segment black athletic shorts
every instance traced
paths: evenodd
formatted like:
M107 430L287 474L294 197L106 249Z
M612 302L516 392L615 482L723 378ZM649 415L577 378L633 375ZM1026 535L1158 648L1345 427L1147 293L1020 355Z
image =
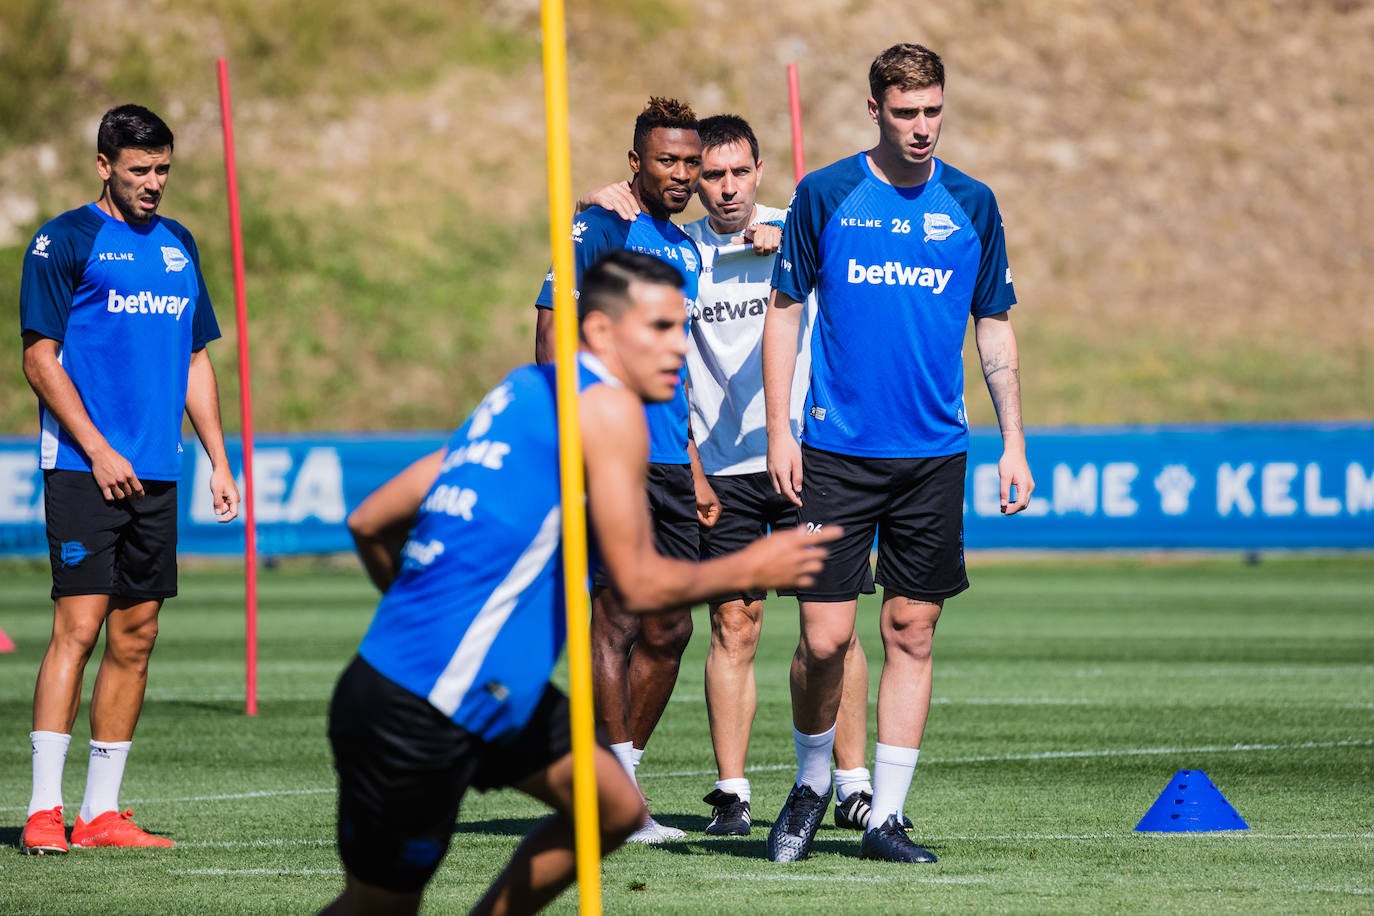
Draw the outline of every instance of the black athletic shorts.
M178 582L176 553L178 528L177 482L142 480L145 497L107 501L89 471L44 470L44 500L53 584L51 597L103 594L143 600L162 600L176 595Z
M650 463L648 467L647 488L655 545L657 552L669 558L696 561L699 557L699 528L696 509L696 498L690 465L658 464ZM610 587L610 575L603 565L598 563L593 578L593 586L597 589Z
M894 594L925 601L940 601L968 589L963 552L963 503L966 455L903 459L881 459L844 456L803 446L803 474L801 522L813 528L839 523L846 531L840 540L830 544L830 556L813 585L797 594L802 600L843 601L855 599L862 589L875 536L879 545L875 581Z
M400 893L420 891L438 868L450 844L461 800L469 786L482 791L513 785L571 753L569 710L565 696L550 684L525 729L508 741L489 742L462 729L422 698L384 677L358 656L343 672L331 700L328 729L339 781L337 838L340 857L348 871L365 883Z
M721 506L721 513L714 527L701 527L701 556L706 559L718 557L740 550L769 531L796 527L798 508L791 501L776 493L767 472L756 472L747 474L707 476ZM766 591L739 592L718 596L715 600L721 602L735 600L750 602L764 600Z
M799 508L774 490L770 476L766 471L739 475L708 476L722 507L720 518L713 528L702 528L702 557L707 558L717 557L743 548L766 532L794 527L798 524ZM765 599L764 591L750 591L724 595L712 600L720 602L739 600L750 602ZM870 594L875 591L871 568L865 565L860 593ZM797 595L794 589L778 589L778 595Z

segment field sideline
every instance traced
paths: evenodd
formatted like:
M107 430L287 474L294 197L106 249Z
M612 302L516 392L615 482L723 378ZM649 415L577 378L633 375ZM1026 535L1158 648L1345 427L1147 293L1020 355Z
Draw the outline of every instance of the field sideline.
M706 838L704 795L715 779L701 695L706 623L703 611L674 697L640 771L659 819L689 831L686 843L619 851L603 867L604 908L610 913L888 913L896 911L1374 913L1374 563L1367 555L1273 557L1248 565L1235 558L1075 558L1029 562L971 555L972 591L949 602L937 641L935 703L907 813L917 824L913 837L942 856L938 865L906 868L858 860L856 834L823 827L810 860L785 867L765 861L764 839L793 775L786 672L796 637L796 613L787 600L770 602L758 667L760 710L750 754L756 829L748 839ZM0 913L309 913L330 900L342 883L333 845L333 777L324 735L324 711L332 684L365 626L374 597L360 572L346 566L292 562L261 577L260 714L243 716L242 575L238 567L192 564L183 570L182 595L167 607L122 799L142 825L179 843L169 851L79 850L65 857L25 858L16 849L29 791L28 721L33 679L50 627L46 569L34 564L1 564L0 625L20 646L0 662L0 898ZM426 913L464 913L542 808L512 793L470 796L447 860L428 893ZM1132 829L1178 769L1203 769L1252 828L1225 833L1141 834ZM82 710L64 780L69 824L81 802L88 730ZM880 652L873 604L860 609L875 690ZM576 912L574 890L550 911Z

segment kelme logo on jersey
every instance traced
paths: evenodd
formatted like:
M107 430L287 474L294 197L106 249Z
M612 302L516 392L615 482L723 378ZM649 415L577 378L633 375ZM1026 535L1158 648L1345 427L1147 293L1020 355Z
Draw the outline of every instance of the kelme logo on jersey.
M162 246L161 251L166 269L166 272L181 272L190 261L181 249L174 247Z
M909 266L895 261L888 261L881 264L863 265L851 258L848 263L847 281L852 284L884 285L889 286L914 286L930 288L933 294L938 295L943 292L954 272L952 269L943 270L937 268Z
M170 315L178 321L190 302L189 297L181 297L173 295L156 295L146 290L141 292L123 296L111 288L107 302L107 311L111 313Z
M47 250L51 242L50 238L44 234L39 234L35 239L32 254L49 259L50 256Z
M960 228L947 213L924 213L923 223L924 241L944 241Z

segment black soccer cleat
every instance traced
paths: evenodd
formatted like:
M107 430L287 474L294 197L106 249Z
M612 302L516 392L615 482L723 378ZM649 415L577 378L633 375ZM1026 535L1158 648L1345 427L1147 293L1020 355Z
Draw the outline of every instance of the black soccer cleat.
M805 858L831 799L832 791L828 789L824 797L820 796L807 785L794 785L780 813L774 822L770 831L767 845L769 859L774 862L790 862Z
M706 834L714 836L749 836L751 829L750 803L740 798L737 794L725 792L717 787L702 800L713 806L712 817L705 830Z
M861 845L861 858L893 862L918 863L934 863L938 858L930 851L914 843L907 835L905 829L898 823L896 815L892 813L881 826L865 832Z
M834 822L836 827L843 829L866 830L870 821L873 793L859 791L850 794L846 800L840 801L837 797L834 812ZM902 826L908 830L912 829L913 823L903 815Z

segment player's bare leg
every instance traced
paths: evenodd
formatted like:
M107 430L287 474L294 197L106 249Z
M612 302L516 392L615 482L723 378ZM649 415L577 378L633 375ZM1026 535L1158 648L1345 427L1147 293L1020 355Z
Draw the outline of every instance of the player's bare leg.
M885 592L881 615L881 629L886 657L880 677L877 714L878 742L903 747L919 748L928 716L932 692L933 659L932 652L934 632L942 609L942 602L927 602Z
M573 883L576 873L575 839L573 829L572 756L567 755L543 771L519 783L517 788L553 807L556 814L539 823L516 849L510 861L472 912L484 914L533 913L545 906ZM647 813L637 790L613 756L601 748L595 748L595 761L602 856L621 846L629 835L645 823Z
M70 734L78 711L85 667L92 653L110 607L110 598L106 595L63 596L55 601L52 634L37 676L33 704L33 730Z
M857 601L835 602L801 601L800 605L801 629L799 644L792 663L790 677L794 727L803 734L821 734L836 725L843 687L846 655L853 638Z
M631 741L630 722L630 684L629 669L631 652L640 634L641 616L625 612L611 590L602 588L594 592L591 601L590 644L591 666L597 722L612 745Z
M932 690L932 653L934 632L942 609L942 602L909 598L885 590L880 620L885 656L878 697L878 734L875 755L873 804L868 827L860 847L863 858L912 863L937 861L933 853L913 842L904 829L904 809L917 761L929 710Z
M710 605L711 638L705 665L705 691L709 727L719 780L743 778L750 735L757 708L757 693L754 665L762 625L763 601L735 600Z
M629 712L630 736L635 748L644 750L670 699L677 680L682 656L690 640L693 627L690 608L677 611L642 615L641 634L630 655L629 664L630 705Z
M866 767L869 671L866 655L855 633L845 655L841 698L837 716L834 754L835 768L840 771Z
M149 660L158 634L158 617L162 601L142 601L117 598L111 601L112 608L106 623L106 646L94 684L91 702L91 734L94 741L115 742L131 740L140 715L146 689Z

